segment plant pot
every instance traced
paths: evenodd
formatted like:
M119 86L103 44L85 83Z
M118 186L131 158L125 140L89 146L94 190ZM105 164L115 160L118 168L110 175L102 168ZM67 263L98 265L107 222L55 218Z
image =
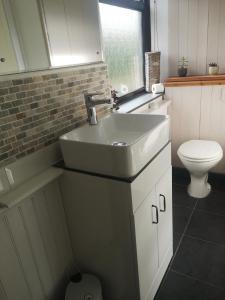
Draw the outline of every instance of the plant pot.
M219 71L219 67L217 66L209 66L209 75L217 75Z
M188 69L184 67L180 67L179 69L178 67L178 75L181 77L186 77Z

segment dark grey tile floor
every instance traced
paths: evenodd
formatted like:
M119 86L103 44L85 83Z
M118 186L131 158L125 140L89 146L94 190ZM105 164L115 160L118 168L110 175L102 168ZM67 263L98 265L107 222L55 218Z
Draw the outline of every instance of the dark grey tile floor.
M189 197L186 191L187 185L187 178L183 178L174 176L173 181L173 212L174 234L174 255L160 288L154 300L171 300L225 300L225 181L221 181L216 187L214 181L214 188L210 195L204 199L197 199Z

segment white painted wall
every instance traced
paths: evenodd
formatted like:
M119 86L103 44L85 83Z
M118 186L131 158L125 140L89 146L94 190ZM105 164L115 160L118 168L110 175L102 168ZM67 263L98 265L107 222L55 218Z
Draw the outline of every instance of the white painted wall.
M216 62L219 64L221 73L225 73L225 57L224 53L225 47L225 0L155 0L158 7L158 29L159 49L162 53L162 67L161 71L163 79L169 76L177 74L177 67L178 59L185 55L189 61L189 74L203 74L207 73L208 65L211 62ZM151 0L151 20L154 24L154 14L153 12L154 0ZM154 50L154 26L152 26L152 44Z

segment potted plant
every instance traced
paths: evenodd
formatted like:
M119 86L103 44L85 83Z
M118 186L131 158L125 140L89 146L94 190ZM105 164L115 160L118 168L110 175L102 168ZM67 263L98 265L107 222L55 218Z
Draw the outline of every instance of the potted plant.
M188 67L188 60L184 57L182 57L180 61L179 59L178 70L178 75L181 77L185 77L187 75Z
M209 63L209 75L217 75L219 71L219 67L217 63Z

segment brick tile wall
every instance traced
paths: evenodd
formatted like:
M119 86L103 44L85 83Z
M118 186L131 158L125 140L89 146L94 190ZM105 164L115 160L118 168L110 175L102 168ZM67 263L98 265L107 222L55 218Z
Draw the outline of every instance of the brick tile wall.
M104 92L108 97L110 92L107 72L107 68L103 63L98 65L88 66L70 69L57 70L42 73L38 72L29 73L28 77L12 76L14 75L7 76L7 80L0 80L0 166L3 166L40 149L56 141L59 136L85 123L87 118L83 95L85 91L91 92L96 91L100 93ZM103 116L109 112L109 107L105 105L97 107L98 115Z

